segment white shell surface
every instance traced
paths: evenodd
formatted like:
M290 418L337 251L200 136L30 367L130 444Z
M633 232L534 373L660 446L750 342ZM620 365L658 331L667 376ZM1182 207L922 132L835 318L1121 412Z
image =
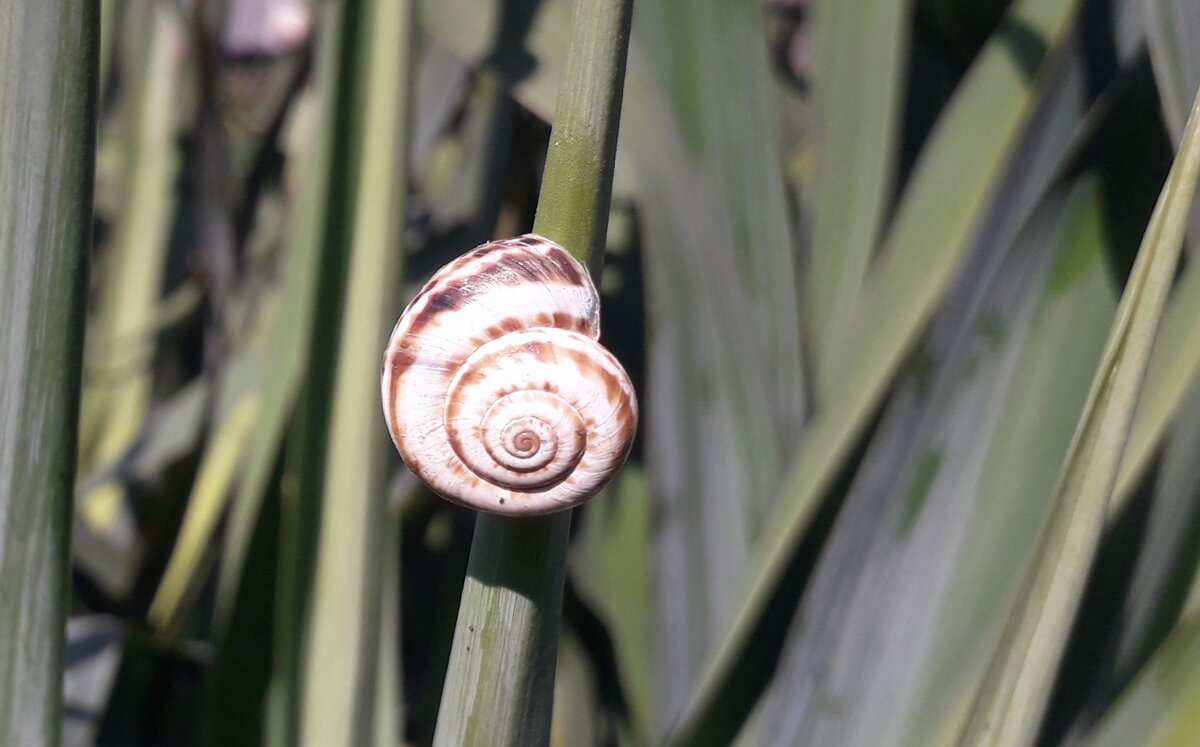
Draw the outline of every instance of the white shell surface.
M508 514L544 514L578 505L599 491L625 460L636 428L637 406L631 383L617 360L598 344L598 297L587 273L564 249L541 237L530 235L483 245L441 269L409 304L392 334L384 360L382 394L388 427L403 459L438 495L479 510Z

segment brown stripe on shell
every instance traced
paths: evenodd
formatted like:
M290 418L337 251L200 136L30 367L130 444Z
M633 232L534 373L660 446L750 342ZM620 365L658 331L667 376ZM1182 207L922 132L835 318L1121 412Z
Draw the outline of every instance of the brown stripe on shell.
M429 295L446 287L461 282L455 275L464 267L473 261L510 245L508 241L493 241L477 247L440 268L409 302L405 309L405 313L423 299Z
M580 271L578 263L571 257L563 251L556 248L546 255L546 259L553 263L559 275L571 285L583 285L583 278Z
M470 387L481 383L486 377L486 373L482 368L477 366L462 372L459 386L462 388Z
M557 311L552 314L549 324L544 326L551 326L562 329L579 332L591 336L593 333L592 326L592 322L588 319L571 314L567 312Z
M540 284L548 281L549 275L541 269L541 256L522 250L517 250L503 253L495 257L493 262L482 269L477 275L482 280L493 283L512 286L528 283Z
M470 471L457 455L445 459L446 469L455 476L465 479L469 484L478 485L484 481L474 473Z
M481 255L503 248L511 249L496 256L491 262L469 277L454 277L453 271L431 282L414 297L405 313L412 316L408 330L409 334L417 333L432 323L437 314L463 307L470 299L471 294L466 288L473 284L514 286L526 283L582 286L585 280L572 259L560 250L554 249L546 255L509 247L506 242L493 242L457 260L447 269L454 269ZM546 322L527 326L552 326L591 334L590 321L562 312L557 312L546 316ZM506 331L515 331L528 325L519 321L505 327ZM420 309L416 310L419 301L425 301Z
M620 422L620 432L627 442L626 449L626 456L631 448L633 437L636 431L636 419L630 402L627 400L618 415Z
M411 312L411 320L407 334L415 334L431 324L439 314L461 308L469 298L469 294L456 284L444 288L429 297L428 302L419 310Z
M486 243L477 247L464 255L463 259L471 259L484 256L495 251L503 248L509 245L510 240L499 240Z
M610 375L606 368L599 364L585 353L577 350L567 350L563 352L579 369L591 378L598 379L603 382L607 401L611 403L620 403L627 407L629 397L622 387L619 378Z
M594 336L591 322L587 319L565 311L557 311L552 313L541 313L531 319L524 319L520 317L506 317L495 323L488 326L484 333L475 339L476 347L510 333L524 329L532 329L536 327L551 327L572 331L576 331L582 335Z
M502 336L505 334L518 331L526 327L526 323L521 319L517 317L509 317L489 326L485 331L483 338L477 341L479 345Z
M489 282L505 285L518 285L525 282L577 286L583 285L583 276L571 258L560 250L554 249L544 255L521 248L515 248L493 257L491 262L479 271L475 276L482 282Z
M404 314L415 307L432 293L439 291L451 283L446 282L453 280L453 276L473 257L469 254L461 257L442 268L430 278L414 296L404 310Z
M389 391L394 394L397 389L399 380L404 374L417 360L419 357L407 349L401 348L392 349L387 352L388 369L390 373L391 382Z

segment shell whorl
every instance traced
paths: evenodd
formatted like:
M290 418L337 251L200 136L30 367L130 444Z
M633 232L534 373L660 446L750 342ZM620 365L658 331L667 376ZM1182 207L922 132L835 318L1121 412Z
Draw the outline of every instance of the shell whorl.
M586 270L560 246L540 236L530 235L484 244L440 269L408 305L393 331L384 358L382 381L383 405L388 428L404 462L440 496L478 510L515 515L544 514L576 506L599 492L625 460L636 429L637 403L630 380L618 361L599 344L599 298Z

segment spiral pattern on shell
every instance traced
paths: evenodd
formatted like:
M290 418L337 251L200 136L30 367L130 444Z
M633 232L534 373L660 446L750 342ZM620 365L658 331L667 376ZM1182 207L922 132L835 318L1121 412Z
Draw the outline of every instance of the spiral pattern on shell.
M575 506L595 495L612 477L628 455L637 423L637 404L629 377L616 359L599 344L599 298L585 268L554 242L534 234L483 244L438 271L408 305L394 329L384 357L382 380L383 407L389 431L405 463L441 497L478 510L513 515L545 514Z

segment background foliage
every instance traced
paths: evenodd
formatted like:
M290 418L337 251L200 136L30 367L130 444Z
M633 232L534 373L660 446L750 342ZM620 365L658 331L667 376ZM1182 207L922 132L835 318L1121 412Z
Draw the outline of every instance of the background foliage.
M1186 0L636 0L602 286L604 340L633 374L643 407L642 431L621 477L573 519L554 710L554 744L943 744L957 741L1004 652L1001 633L1055 552L1064 459L1089 476L1090 517L1069 520L1095 537L1072 560L1079 588L1051 595L1064 658L1022 694L1045 704L1032 726L1042 744L1184 744L1195 732L1200 680L1196 577L1200 540L1200 279L1197 210L1177 269L1161 230L1146 232L1200 82L1200 6ZM530 228L572 19L569 0L257 0L103 0L95 232L84 363L63 724L66 744L429 743L434 732L474 517L433 497L398 465L376 404L379 355L398 309L433 269L476 244ZM1113 447L1083 465L1072 434L1088 412ZM1192 197L1177 170L1164 220L1182 231ZM1159 292L1129 280L1135 257L1157 256ZM1128 372L1115 405L1089 384L1115 367ZM1138 344L1105 356L1130 313Z

